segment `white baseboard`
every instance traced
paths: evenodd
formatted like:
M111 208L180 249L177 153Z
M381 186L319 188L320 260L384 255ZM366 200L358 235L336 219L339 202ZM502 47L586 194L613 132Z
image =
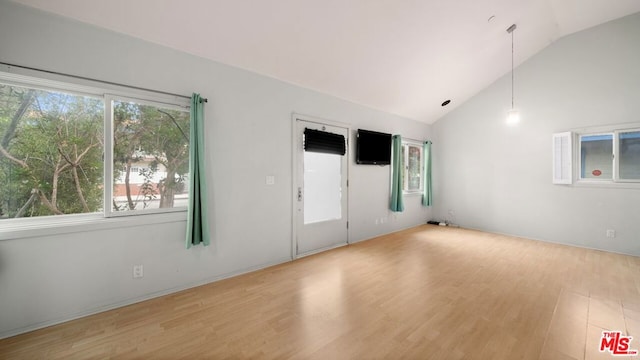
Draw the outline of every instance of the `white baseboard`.
M292 258L288 258L243 269L235 272L224 274L210 278L204 280L162 290L132 298L101 306L95 307L74 313L71 313L55 319L37 323L6 331L0 333L0 340L21 334L63 323L81 318L103 312L134 304L159 297L223 280L288 262L292 262Z
M463 227L458 225L458 228L477 231L487 233L519 238L527 240L543 242L544 243L567 246L577 248L606 252L616 254L629 256L640 257L640 254L628 253L606 249L598 248L582 245L562 242L545 239L523 236L525 235L517 235L496 231L478 228L468 227Z
M316 254L331 250L349 245L349 243L342 243L340 244L334 245L327 247L319 249L306 252L301 254L297 254L294 260L299 259Z
M0 332L0 339L3 339L36 330L74 320L99 313L130 305L196 287L208 284L281 264L329 250L347 245L369 240L382 236L401 231L407 230L424 224L421 223L379 234L369 238L356 240L346 244L342 244L299 255L294 259L289 257L272 262L263 264L224 274L203 280L154 292L140 296L112 303L94 307L74 313L70 313L60 317L50 320L36 323L6 331Z

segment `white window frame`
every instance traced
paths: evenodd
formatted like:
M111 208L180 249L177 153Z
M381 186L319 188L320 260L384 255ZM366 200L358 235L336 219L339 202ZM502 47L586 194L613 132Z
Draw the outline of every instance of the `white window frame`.
M617 129L607 132L598 132L577 134L578 138L576 152L578 167L576 178L579 183L619 183L640 184L640 179L626 179L620 178L620 134L624 133L640 131L640 128L630 128L626 129ZM582 178L581 146L583 137L592 136L597 136L600 135L612 135L612 179L607 179Z
M139 89L77 78L35 70L18 68L2 65L0 69L0 82L10 85L49 91L54 91L103 99L105 115L104 125L104 168L106 173L103 180L105 187L103 212L98 212L0 220L0 240L10 240L40 236L46 236L94 230L111 229L133 226L186 221L186 207L180 207L164 209L149 209L125 212L118 216L110 216L112 205L106 206L107 199L111 200L113 169L113 156L111 108L109 97L114 96L118 99L131 99L139 103L146 102L151 105L166 108L174 107L183 110L190 108L190 99ZM154 216L138 216L152 214Z
M620 179L620 167L619 150L620 142L619 137L621 133L634 132L640 131L640 123L624 124L575 129L569 132L557 133L553 134L553 184L559 184L572 185L578 187L590 187L621 188L640 189L640 179ZM597 135L613 135L612 162L612 179L604 179L582 178L581 144L582 137ZM556 152L561 150L557 148L556 139L563 136L568 136L572 143L571 150L571 160L569 164L571 176L570 178L559 178L556 173L559 165L557 161L562 161L569 153L559 154Z
M403 158L403 194L407 195L418 194L422 194L424 186L424 153L423 144L419 142L410 140L402 140L402 146L404 155ZM421 179L419 189L415 190L408 190L409 178L409 147L414 147L418 148L420 152L419 171L421 175Z

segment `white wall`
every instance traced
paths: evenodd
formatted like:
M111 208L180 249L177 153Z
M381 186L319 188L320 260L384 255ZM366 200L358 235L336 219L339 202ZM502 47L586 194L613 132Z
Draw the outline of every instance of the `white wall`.
M551 185L551 133L579 128L621 123L640 122L640 14L635 14L561 39L518 67L515 72L515 99L523 120L517 127L507 127L504 122L506 112L510 106L510 74L504 77L434 124L434 183L435 203L434 216L444 220L453 209L455 221L462 226L542 240L630 254L640 255L640 189L603 188ZM606 238L606 229L615 229L617 238Z
M361 127L421 139L430 138L429 126L241 70L216 63L0 0L0 61L186 95L197 91L210 100L206 108L207 158L213 207L210 219L213 231L212 246L184 250L185 221L150 225L135 225L122 228L0 241L0 338L41 326L272 264L290 260L292 237L292 123L291 116L293 112L350 124L354 130ZM389 167L356 166L352 159L350 186L350 240L357 241L422 223L430 217L430 209L421 208L419 197L406 198L406 212L394 216L388 210ZM144 264L144 278L132 280L133 264ZM265 185L265 175L275 175L276 183L272 186ZM388 219L384 224L374 225L376 217Z

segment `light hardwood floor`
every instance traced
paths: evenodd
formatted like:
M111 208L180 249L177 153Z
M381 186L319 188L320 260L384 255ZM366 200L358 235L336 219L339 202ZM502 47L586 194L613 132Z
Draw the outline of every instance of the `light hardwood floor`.
M426 225L312 256L289 263L84 318L0 341L0 359L136 358L147 359L211 358L318 359L408 358L417 359L614 359L610 354L598 352L602 329L618 330L633 336L631 348L640 349L640 258L521 239L475 231Z

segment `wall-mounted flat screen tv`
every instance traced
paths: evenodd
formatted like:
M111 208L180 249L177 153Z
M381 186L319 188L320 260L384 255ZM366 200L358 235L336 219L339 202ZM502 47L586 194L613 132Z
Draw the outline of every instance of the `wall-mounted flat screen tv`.
M391 134L390 134L360 129L357 131L356 154L356 164L381 165L389 165L391 158Z

